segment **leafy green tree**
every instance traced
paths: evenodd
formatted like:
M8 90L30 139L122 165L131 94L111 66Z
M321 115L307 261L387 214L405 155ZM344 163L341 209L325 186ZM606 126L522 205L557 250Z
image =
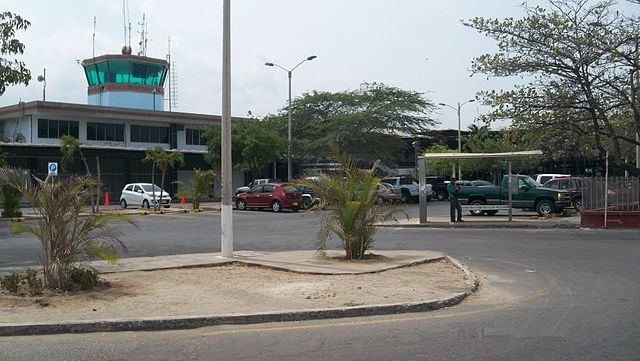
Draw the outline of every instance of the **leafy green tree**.
M453 166L453 161L448 159L434 159L430 160L426 160L425 164L428 174L437 174L439 175L450 174ZM424 149L423 154L436 153L457 153L457 149L451 149L446 146L438 144L434 144L429 147Z
M7 86L21 84L28 85L31 78L30 70L26 68L25 63L16 59L12 60L7 58L7 56L20 55L24 53L25 45L15 38L16 31L21 30L26 30L31 25L30 22L15 14L6 11L0 13L0 97L5 91Z
M49 177L45 180L33 179L28 172L6 167L0 167L0 184L7 184L19 191L33 207L36 215L36 223L14 223L11 230L16 233L30 233L40 240L42 248L41 260L46 288L67 290L70 286L70 277L75 268L75 262L89 262L96 257L101 257L110 262L116 262L118 250L126 251L126 247L120 240L120 232L109 225L109 221L115 219L127 221L132 224L124 215L112 213L92 215L87 217L80 217L82 207L90 196L90 190L96 182L88 177L73 177L67 178Z
M434 109L433 103L417 92L405 90L379 83L364 83L356 90L333 93L313 91L295 99L292 104L293 152L295 158L311 160L331 158L328 144L336 144L342 153L350 153L357 162L371 164L377 159L389 164L394 164L403 157L407 146L400 136L410 136L424 131L437 123L428 116ZM287 127L287 107L276 116L270 117L276 121L281 134L285 135Z
M182 190L178 192L177 197L183 196L191 200L194 211L195 210L199 209L202 198L208 195L215 178L215 173L211 170L206 170L196 169L189 185L185 184L184 182L178 181L174 182L183 186Z
M158 146L147 150L145 160L151 162L152 162L152 184L155 185L155 168L158 168L162 172L161 179L161 190L164 190L164 183L166 171L175 166L184 164L184 155L178 151L173 151L169 152ZM152 195L154 202L154 209L159 211L160 203L156 200L155 191L155 187L152 187ZM162 198L162 194L160 194L160 198Z
M250 173L251 178L286 152L286 139L277 132L272 121L259 121L250 121L238 122L233 125L232 132L232 160L235 165L242 170ZM204 130L204 136L207 140L209 152L204 159L213 166L219 166L221 161L220 157L221 143L221 128L218 126L207 126Z
M485 91L480 94L485 103L496 109L486 118L490 120L511 119L516 127L523 130L538 129L551 143L563 141L562 134L579 139L580 143L570 144L555 150L595 147L603 154L608 151L624 168L635 174L639 171L634 165L623 161L625 147L638 144L634 136L640 129L640 102L638 96L640 85L640 58L637 50L640 46L640 22L638 17L625 15L615 10L613 1L565 0L549 0L549 9L523 4L525 15L522 19L488 19L477 17L464 24L497 41L498 53L481 55L473 61L473 71L499 77L520 76L529 80L507 91ZM551 140L552 135L560 135Z
M374 176L377 166L377 162L370 170L362 170L357 167L351 156L338 153L337 148L333 148L332 152L334 160L340 164L340 171L329 175L325 174L306 180L301 180L300 183L314 188L320 200L315 209L323 215L320 233L316 245L319 253L325 253L327 241L333 236L337 236L342 242L342 246L346 252L346 259L364 259L368 250L373 246L376 230L375 223L382 220L387 220L393 217L400 209L396 206L384 205L380 206L376 205L377 193L377 187L380 182L380 178ZM324 211L329 207L333 211Z

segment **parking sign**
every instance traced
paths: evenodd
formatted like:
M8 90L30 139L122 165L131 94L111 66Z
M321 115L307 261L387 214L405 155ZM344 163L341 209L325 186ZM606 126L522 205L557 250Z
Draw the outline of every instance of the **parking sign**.
M56 162L49 162L48 165L48 175L52 175L52 174L56 176L58 175L58 163Z

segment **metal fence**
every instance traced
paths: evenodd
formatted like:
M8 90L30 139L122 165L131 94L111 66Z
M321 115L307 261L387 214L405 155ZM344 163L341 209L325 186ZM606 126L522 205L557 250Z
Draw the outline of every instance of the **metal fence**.
M640 211L640 178L636 177L591 177L582 179L582 207L583 211L595 210L622 211Z

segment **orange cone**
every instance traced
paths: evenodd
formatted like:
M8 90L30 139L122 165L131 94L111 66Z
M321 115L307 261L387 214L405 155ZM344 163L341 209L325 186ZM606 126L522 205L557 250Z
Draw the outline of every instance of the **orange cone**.
M110 206L109 195L108 197L108 192L106 192L105 195L105 200L104 205L106 206Z
M181 204L185 204L185 198L183 194L181 197Z

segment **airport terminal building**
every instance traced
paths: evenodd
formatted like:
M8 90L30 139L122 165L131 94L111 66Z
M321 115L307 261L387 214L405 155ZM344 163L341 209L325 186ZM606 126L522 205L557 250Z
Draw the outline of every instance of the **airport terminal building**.
M151 164L143 161L147 149L159 146L168 150L177 150L184 153L185 164L167 173L164 187L173 194L176 188L173 182L179 180L188 183L194 170L212 168L203 160L208 148L202 136L202 127L206 125L219 125L222 118L218 116L164 111L164 84L167 77L168 64L166 60L126 54L120 55L106 55L82 61L88 85L88 105L41 101L23 102L13 105L0 107L0 148L9 154L8 161L11 166L29 170L41 179L47 176L47 162L59 162L62 155L60 151L60 136L71 135L79 139L83 153L87 159L92 175L96 175L98 161L100 166L100 176L104 191L108 192L112 201L117 200L124 185L133 182L151 182ZM75 173L84 175L84 168L78 156L71 169L61 171L61 175ZM233 173L234 188L245 184L244 172L238 170ZM219 196L220 190L217 183L212 193ZM220 174L219 169L214 169L215 174ZM157 176L156 185L161 181ZM242 120L235 117L232 121Z

